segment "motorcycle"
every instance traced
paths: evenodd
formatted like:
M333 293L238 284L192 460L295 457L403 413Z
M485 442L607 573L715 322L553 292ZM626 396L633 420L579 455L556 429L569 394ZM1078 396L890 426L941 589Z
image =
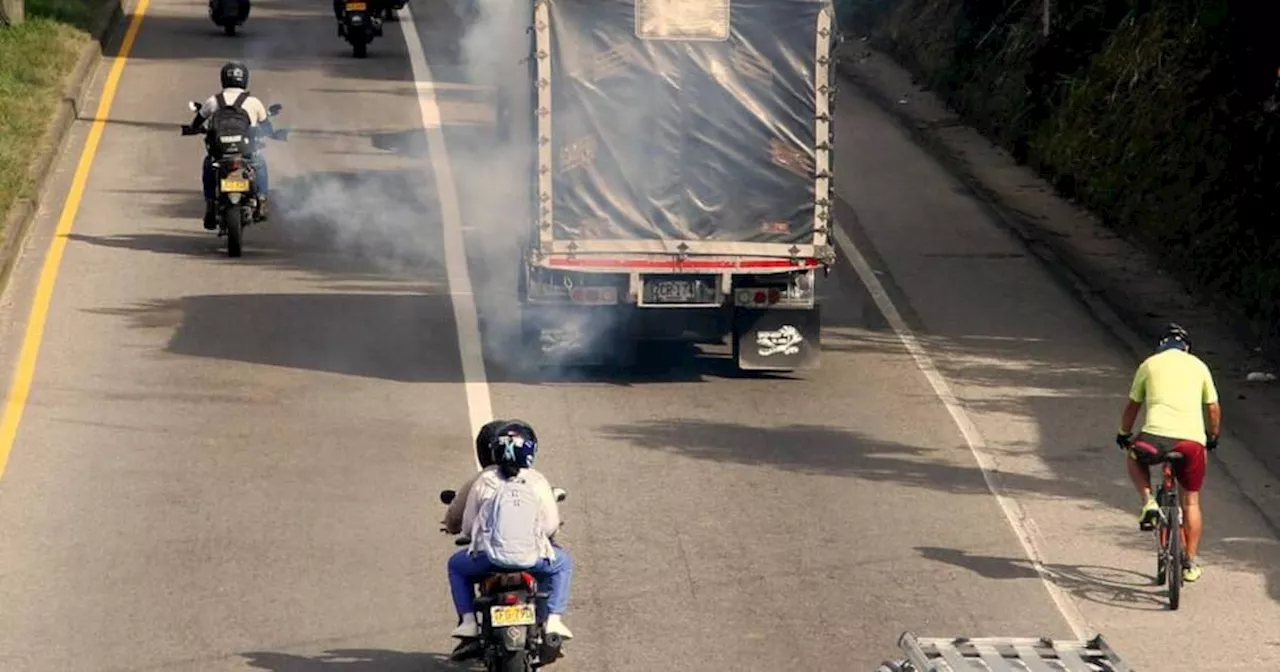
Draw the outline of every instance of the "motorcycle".
M370 7L370 0L346 0L342 5L338 23L338 35L343 38L352 46L354 58L366 58L368 44L376 37L383 36L381 11L372 11Z
M214 160L216 213L218 237L226 236L228 240L227 253L229 257L240 257L242 253L242 239L243 229L259 219L254 215L258 210L255 173L252 163L246 155L249 148L255 146L263 135L278 141L287 141L288 129L275 129L269 134L262 134L246 139L239 136L223 136L215 139L223 145L220 157ZM183 136L206 134L205 130L183 125L182 132ZM275 117L282 111L283 105L273 103L268 109L269 116ZM187 106L193 112L198 111L202 105L191 100Z
M209 0L209 15L214 24L222 28L226 36L234 36L238 27L246 22L251 10L251 0Z
M528 672L550 664L561 657L562 637L545 631L545 622L547 594L539 590L535 577L527 571L492 572L478 581L478 596L475 602L477 622L480 626L480 638L461 642L450 656L453 661L460 661L478 658L483 660L487 672ZM456 491L443 489L440 494L440 501L447 506L456 498ZM563 502L568 495L563 488L552 488L557 502ZM470 545L470 539L465 534L455 539L456 546Z

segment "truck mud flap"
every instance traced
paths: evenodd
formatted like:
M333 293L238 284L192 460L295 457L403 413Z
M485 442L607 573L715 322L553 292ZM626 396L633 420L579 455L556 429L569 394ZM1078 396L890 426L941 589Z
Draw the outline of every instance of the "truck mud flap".
M821 351L821 329L820 306L810 309L799 310L777 309L733 309L733 357L741 370L788 371L817 367Z
M579 366L628 366L634 362L635 352L631 312L614 307L583 307L533 306L525 305L522 310L522 338L528 364L544 367Z

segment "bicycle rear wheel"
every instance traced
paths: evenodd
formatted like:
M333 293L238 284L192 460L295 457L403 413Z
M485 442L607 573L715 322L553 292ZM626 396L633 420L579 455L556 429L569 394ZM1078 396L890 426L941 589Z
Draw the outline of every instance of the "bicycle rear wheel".
M1167 553L1165 557L1165 570L1167 574L1167 582L1169 594L1169 605L1171 610L1178 610L1180 605L1180 595L1183 579L1183 542L1181 532L1181 518L1175 493L1169 493L1167 505L1167 515L1165 527Z
M1154 531L1154 536L1156 543L1156 554L1157 564L1154 585L1161 586L1166 584L1168 564L1167 560L1168 543L1169 535L1164 504L1166 500L1165 491L1163 487L1157 489L1156 500L1161 507Z

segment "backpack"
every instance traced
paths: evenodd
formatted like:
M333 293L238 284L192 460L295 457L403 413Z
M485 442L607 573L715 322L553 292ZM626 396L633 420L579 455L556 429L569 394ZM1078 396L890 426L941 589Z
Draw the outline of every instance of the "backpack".
M211 156L219 158L229 155L248 155L252 147L252 120L248 113L242 109L242 102L250 95L248 91L242 91L230 105L227 105L223 91L216 95L217 109L211 114L207 124L208 131L206 140Z
M477 549L485 552L492 563L503 568L527 570L539 563L542 520L542 507L536 492L525 475L517 476L499 481L496 494L485 503L486 508L482 515L481 535Z

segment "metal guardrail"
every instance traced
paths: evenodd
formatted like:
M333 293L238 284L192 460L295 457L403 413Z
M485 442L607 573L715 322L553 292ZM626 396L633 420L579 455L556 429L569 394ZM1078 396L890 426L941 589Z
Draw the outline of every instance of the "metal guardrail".
M882 665L879 672L1135 672L1133 668L1119 658L1100 635L1086 641L1037 638L988 637L984 638L921 638L907 631L899 638L899 646L907 656L907 660Z

